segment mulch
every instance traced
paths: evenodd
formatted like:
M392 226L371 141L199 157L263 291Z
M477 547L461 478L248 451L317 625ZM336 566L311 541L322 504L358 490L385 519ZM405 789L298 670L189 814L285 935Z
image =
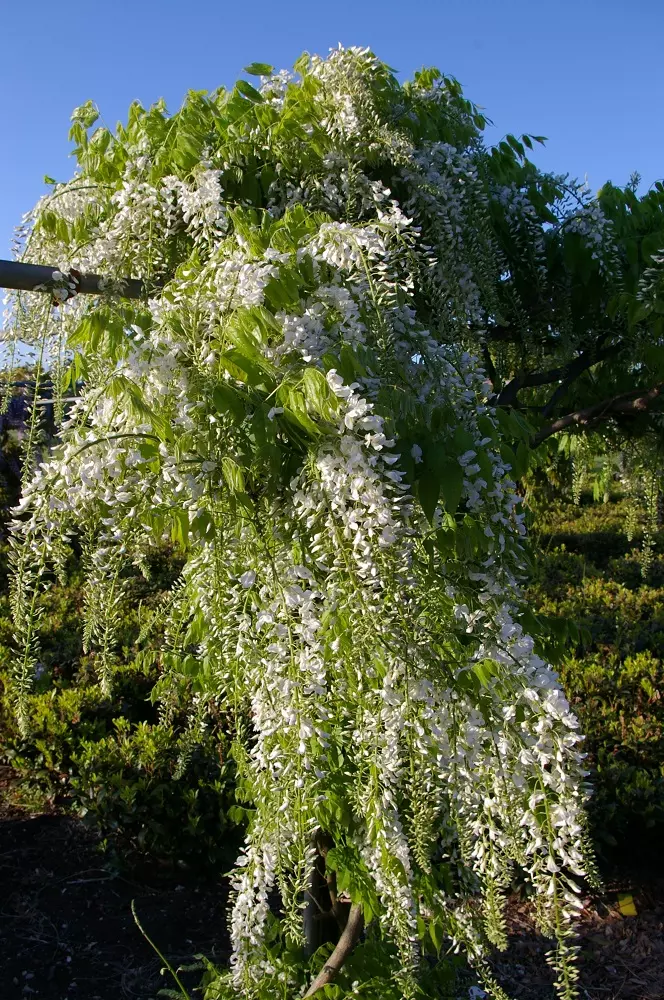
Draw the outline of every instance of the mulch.
M94 838L80 822L59 814L29 815L9 806L0 810L0 996L5 1000L153 1000L160 989L176 987L169 974L160 974L163 964L134 921L131 909L132 900L145 934L152 939L173 966L190 963L199 951L220 965L228 960L226 921L227 889L226 880L195 877L174 870L137 872L130 877L107 866ZM188 989L200 983L200 970L181 975Z
M161 974L162 962L135 923L131 910L132 900L144 932L174 966L191 963L199 952L221 966L228 960L227 916L227 882L222 876L205 878L190 872L156 868L132 869L131 876L110 866L99 851L97 842L81 822L56 812L34 814L0 801L0 992L5 1000L153 1000L160 989L176 987L168 975ZM601 898L586 899L580 922L580 1000L664 1000L664 878L632 871L609 881ZM552 977L543 957L550 945L534 928L531 904L515 896L508 906L509 951L495 956L493 964L498 979L513 1000L553 1000ZM627 895L631 895L637 915L623 916L619 903ZM200 971L181 975L190 990L200 981Z
M584 899L585 905L580 915L578 943L580 947L578 988L581 1000L664 1000L664 879L636 870L606 881L602 896ZM552 988L552 974L545 963L545 953L552 944L536 932L532 916L532 905L512 897L508 907L509 949L495 958L493 965L499 981L514 1000L551 1000L555 995ZM622 915L620 906L631 899L637 915Z

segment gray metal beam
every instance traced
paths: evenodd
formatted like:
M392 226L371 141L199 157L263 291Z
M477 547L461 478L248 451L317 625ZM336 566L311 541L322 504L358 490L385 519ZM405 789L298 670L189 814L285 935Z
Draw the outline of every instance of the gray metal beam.
M44 290L51 290L58 285L53 279L53 272L59 268L4 260L0 260L0 287L18 290L31 291L38 286L44 286ZM76 282L78 293L89 294L102 294L108 290L104 288L104 280L100 275L76 273L70 277ZM139 279L125 279L123 283L122 298L138 299L144 296L143 282Z

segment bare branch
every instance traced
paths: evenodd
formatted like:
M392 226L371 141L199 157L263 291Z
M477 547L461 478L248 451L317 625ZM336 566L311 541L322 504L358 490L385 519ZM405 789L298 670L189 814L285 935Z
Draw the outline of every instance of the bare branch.
M59 285L52 275L62 273L54 266L37 265L14 261L0 260L0 287L22 290L51 291ZM83 274L73 268L69 273L63 276L71 287L70 293L100 294L112 290L113 283L96 274ZM136 299L142 298L146 292L142 280L127 277L115 282L115 286L122 291L122 297Z
M606 334L589 350L584 352L572 361L568 363L543 372L526 372L517 374L503 389L496 400L497 405L505 406L515 404L520 389L551 384L555 382L562 382L542 411L547 414L573 381L581 374L594 365L621 350L624 345L620 342L609 346L602 350L601 346Z
M521 389L543 385L558 381L564 376L566 370L563 366L543 372L537 373L522 372L518 374L507 383L497 397L496 404L502 406L506 406L514 404Z
M664 391L664 381L649 389L638 388L627 393L612 397L590 406L564 415L539 431L533 438L531 443L534 448L548 437L559 432L572 425L587 428L592 426L617 414L621 414L634 416L648 411L653 403L657 401Z
M568 366L568 372L552 395L542 411L542 415L546 417L552 412L557 402L564 396L572 382L581 374L597 363L621 351L625 345L621 342L610 345L603 350L599 349L604 338L600 338L595 348L594 354L586 352L581 355Z
M361 904L352 904L347 923L333 952L321 971L312 983L304 996L310 997L334 979L357 943L364 927L364 921Z
M546 416L574 380L594 365L617 353L624 347L624 343L611 344L603 350L599 349L608 335L604 334L593 347L565 365L560 365L545 372L521 372L509 381L496 400L497 406L509 406L516 402L516 398L521 389L528 389L540 385L549 385L553 382L562 382L542 411Z

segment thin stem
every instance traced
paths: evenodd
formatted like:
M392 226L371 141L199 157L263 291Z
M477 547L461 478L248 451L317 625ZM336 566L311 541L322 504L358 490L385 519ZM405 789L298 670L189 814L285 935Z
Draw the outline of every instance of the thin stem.
M178 976L176 971L171 965L157 946L148 935L139 920L135 906L135 900L132 900L130 905L134 921L142 935L150 945L164 964L174 979L183 996L187 1000L191 1000L191 997Z

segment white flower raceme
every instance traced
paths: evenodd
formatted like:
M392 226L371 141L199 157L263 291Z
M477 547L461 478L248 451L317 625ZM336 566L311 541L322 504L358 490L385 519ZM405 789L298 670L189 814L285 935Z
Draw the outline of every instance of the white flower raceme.
M579 235L592 251L591 255L593 260L596 260L602 269L609 269L612 265L612 257L615 252L612 245L612 227L610 221L606 219L599 205L593 203L584 206L565 220L564 226L566 233L575 233Z
M112 687L117 615L127 561L142 567L148 548L167 538L184 548L187 563L162 615L169 675L160 682L162 695L194 672L198 693L235 716L238 778L254 799L253 819L233 879L230 990L252 999L283 973L266 941L271 903L278 894L288 946L303 945L303 921L319 837L332 839L337 859L398 956L390 970L405 997L414 996L430 921L482 966L488 940L503 945L502 898L514 863L520 864L541 896L541 923L558 935L557 967L566 975L576 882L582 871L584 772L578 729L555 676L519 623L525 528L486 374L467 344L470 330L493 315L503 265L487 232L488 199L473 149L440 141L417 142L387 119L375 93L396 100L380 63L366 50L341 50L304 68L306 84L274 74L253 90L212 97L201 162L182 167L199 131L200 101L182 148L158 143L152 126L137 127L111 193L104 194L77 264L154 278L147 302L65 305L75 344L85 343L85 374L51 453L34 465L13 523L14 615L21 650L15 671L25 692L38 662L34 610L47 569L62 570L75 531L86 541L86 641L100 650L104 686ZM402 94L415 118L394 107L394 122L446 113L438 88ZM532 216L521 188L504 187L496 197L516 231ZM72 188L63 219L88 212ZM37 228L34 245L50 255L56 251ZM47 310L47 335L63 334Z
M221 261L214 278L215 287L221 302L228 307L259 305L264 301L264 290L270 279L278 273L277 267L270 263L247 261L243 253L239 253L233 258Z

